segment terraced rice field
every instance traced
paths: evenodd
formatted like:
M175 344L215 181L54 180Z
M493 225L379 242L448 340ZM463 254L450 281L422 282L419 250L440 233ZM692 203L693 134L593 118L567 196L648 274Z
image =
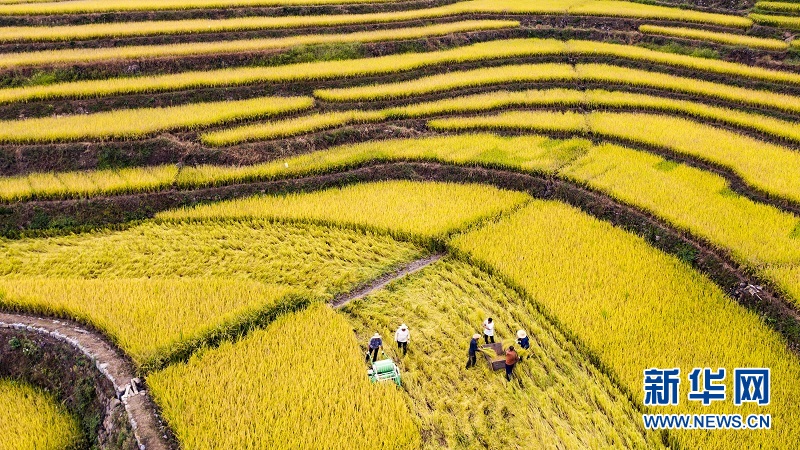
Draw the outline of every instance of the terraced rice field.
M357 1L353 0L0 0L0 430L0 448L80 448L217 449L756 448L795 449L800 429L800 75L797 65L798 2L689 1L684 3L604 0ZM489 368L480 349L475 367L467 367L469 342L491 316L502 353L516 346L522 358L508 377ZM365 353L375 332L383 337L378 359L390 360L401 380L377 381ZM95 360L96 379L80 379L63 352L49 339ZM64 397L96 412L90 419L58 403ZM657 370L679 370L677 386L652 378ZM407 353L394 340L401 324L411 330ZM736 369L770 369L756 384ZM516 334L525 330L531 346L521 349ZM678 427L653 419L689 421ZM53 377L53 364L69 375Z
M23 450L34 449L53 450L66 448L79 437L76 422L67 412L51 395L36 389L29 385L9 380L2 379L0 383L0 404L2 408L0 415L0 424L4 431L0 439L0 448L7 450L16 449Z

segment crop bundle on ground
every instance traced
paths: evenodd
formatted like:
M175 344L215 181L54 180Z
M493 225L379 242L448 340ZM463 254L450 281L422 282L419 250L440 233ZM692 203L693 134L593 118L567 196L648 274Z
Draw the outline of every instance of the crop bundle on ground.
M708 406L682 399L679 405L659 407L659 413L717 414L721 413L770 414L774 423L781 423L781 428L743 433L737 430L716 430L713 434L687 430L670 432L683 447L713 449L762 447L792 448L800 431L800 405L796 401L800 388L800 361L787 348L784 340L756 315L742 308L710 281L677 259L657 251L640 238L593 218L571 207L554 202L535 201L532 205L500 221L456 238L452 244L516 284L598 355L603 365L616 375L638 402L643 401L642 370L649 367L678 367L687 374L695 367L771 367L771 402L767 407L748 404L734 406L733 402L716 402Z
M421 19L466 14L571 14L578 15L624 17L647 19L659 19L702 23L745 28L752 24L751 20L739 16L711 13L622 1L606 0L473 0L432 8L385 14L390 18L375 21ZM27 4L18 4L0 5L0 15L49 14L88 12L175 9L251 6L350 3L361 0L235 0L231 1L215 0L142 0L132 1L79 0L75 1ZM305 26L320 24L318 23L306 23Z
M92 114L37 118L18 120L0 121L0 142L16 143L67 141L86 139L131 138L141 137L161 131L177 129L191 129L233 122L244 119L267 117L310 108L315 103L311 97L260 97L246 100L213 102L154 108L126 109Z
M762 38L739 34L714 32L695 28L674 27L651 25L644 24L639 27L639 31L645 34L650 34L700 40L708 41L727 45L740 46L770 50L785 50L789 48L789 44L782 40L766 38Z
M404 181L369 183L311 193L292 194L284 196L258 196L160 213L155 218L170 220L199 220L221 218L231 219L250 218L286 219L336 224L355 224L359 226L410 236L416 235L432 238L452 233L468 225L497 215L520 205L529 198L526 194L502 190L489 186L446 183L427 183Z
M411 335L408 354L404 356L392 343L387 346L387 353L402 363L404 388L421 422L423 448L476 448L489 441L499 448L516 449L543 448L661 448L655 434L644 434L632 404L606 376L596 369L576 347L538 312L530 301L487 274L463 262L444 260L370 296L345 307L360 341L365 342L377 331L383 336L391 337L401 322L408 325ZM516 379L509 385L501 373L489 370L481 355L476 367L465 371L467 342L487 317L493 317L497 327L497 340L506 346L513 344L517 329L524 329L531 338L531 347L515 371Z
M141 367L150 367L203 341L206 337L254 320L277 305L286 304L290 309L298 294L310 300L331 298L420 256L422 252L412 245L395 241L387 236L309 225L280 225L262 219L203 223L148 223L120 232L105 231L80 235L4 242L0 249L0 303L6 308L37 311L85 321L108 333Z
M236 343L228 342L194 356L188 363L175 365L148 376L148 385L183 447L196 450L244 448L257 449L302 448L417 449L420 445L420 433L400 389L393 383L371 383L367 377L363 354L346 319L326 306L316 305L304 311L281 318L266 329L255 331Z
M0 378L0 439L0 450L60 450L71 447L80 436L77 422L51 394L43 392L27 384Z
M0 54L0 68L9 68L44 65L93 62L115 60L126 60L174 56L172 57L259 51L309 45L341 43L387 41L439 36L453 33L516 27L520 22L503 20L471 20L465 21L416 27L369 31L341 34L319 34L260 39L151 45L102 48L51 50Z
M633 46L582 41L563 41L547 39L515 39L479 43L451 49L420 53L410 53L360 59L303 63L272 67L242 67L161 75L66 82L40 86L30 86L0 89L0 104L36 99L80 97L100 97L114 95L267 82L343 78L392 73L451 63L529 56L562 55L608 56L675 66L703 72L737 76L763 81L800 84L800 74L778 71L728 62L655 51ZM597 73L593 78L600 80L605 79Z
M800 202L800 154L788 148L768 143L732 132L681 118L641 113L594 112L586 114L567 112L534 111L530 112L512 112L486 116L440 119L430 121L430 126L437 130L501 129L566 132L621 139L639 144L651 145L667 149L730 168L752 186L776 196Z

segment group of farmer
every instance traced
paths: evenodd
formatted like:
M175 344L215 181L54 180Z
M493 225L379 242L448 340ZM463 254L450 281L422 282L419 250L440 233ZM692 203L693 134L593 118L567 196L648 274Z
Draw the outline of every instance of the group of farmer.
M509 382L516 364L521 358L512 344L505 352L505 366L506 378ZM477 360L477 351L484 351L478 345L481 335L476 333L470 341L468 351L468 360L466 366L467 370L475 365ZM483 323L483 337L486 345L495 343L495 324L493 318L489 317ZM516 334L517 338L516 342L521 348L527 351L530 347L530 341L525 331L521 329Z
M410 337L410 332L406 324L401 324L395 333L395 341L399 350L403 350L403 357L407 354ZM521 358L512 344L505 352L505 366L506 378L509 382L516 364ZM475 333L469 343L468 352L468 359L466 367L468 369L476 365L477 359L477 352L484 351L479 346L481 334ZM383 347L383 342L379 333L375 333L369 342L366 358L374 363L377 359L378 353ZM483 337L486 345L495 343L495 324L493 318L489 317L483 323ZM516 342L519 347L527 351L530 347L530 343L529 338L524 330L521 329L516 332Z

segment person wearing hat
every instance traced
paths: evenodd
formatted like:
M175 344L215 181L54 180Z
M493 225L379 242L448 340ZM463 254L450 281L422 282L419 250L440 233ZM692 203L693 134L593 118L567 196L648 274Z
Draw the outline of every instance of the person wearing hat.
M374 336L370 339L369 344L369 350L368 355L372 355L372 362L374 363L377 358L379 349L382 349L382 339L379 333L376 332Z
M478 350L478 343L481 335L477 333L473 335L471 340L469 344L468 355L468 361L466 367L467 369L476 365L476 354Z
M521 329L517 331L517 342L519 346L523 349L528 350L530 347L529 339L525 331Z
M397 341L398 349L403 349L403 355L405 356L407 352L407 348L410 335L408 328L405 324L402 324L396 332L395 337L396 343Z

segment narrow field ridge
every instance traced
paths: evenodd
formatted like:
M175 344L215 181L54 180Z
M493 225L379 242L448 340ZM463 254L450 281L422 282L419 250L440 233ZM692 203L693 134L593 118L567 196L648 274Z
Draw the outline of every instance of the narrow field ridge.
M147 450L168 450L172 448L157 417L155 405L145 390L141 390L134 394L135 387L132 385L135 374L133 365L102 337L97 333L80 328L65 321L49 319L26 315L0 312L0 328L16 329L45 334L71 345L93 360L98 370L111 381L116 391L125 393L121 399L127 413L130 424L140 449Z
M395 271L378 278L365 285L347 293L337 297L330 303L332 307L337 309L342 307L354 300L362 298L378 290L382 289L392 282L419 271L432 264L438 261L445 256L443 253L437 253L414 261L402 267Z

